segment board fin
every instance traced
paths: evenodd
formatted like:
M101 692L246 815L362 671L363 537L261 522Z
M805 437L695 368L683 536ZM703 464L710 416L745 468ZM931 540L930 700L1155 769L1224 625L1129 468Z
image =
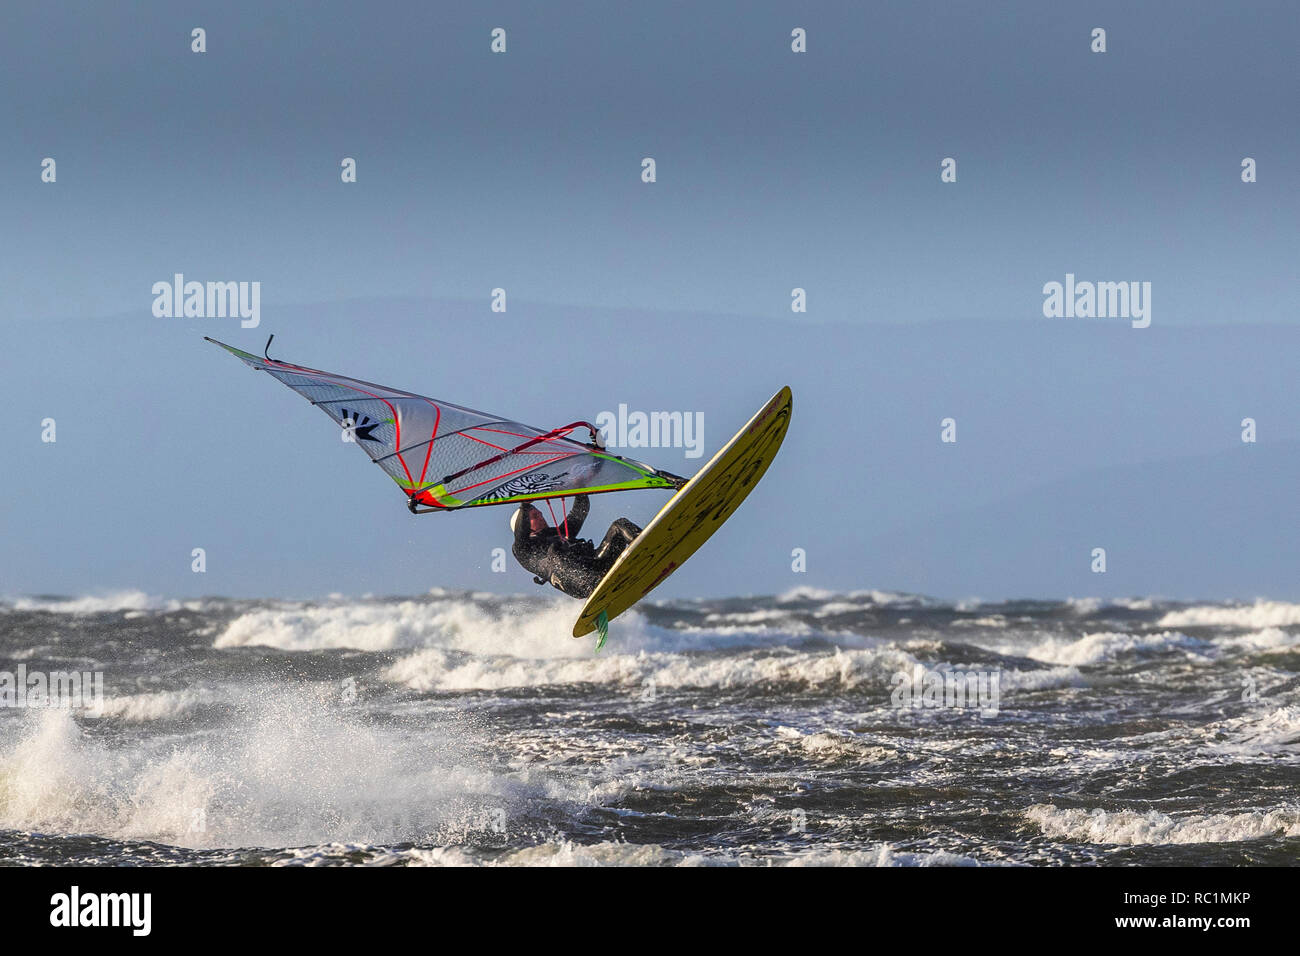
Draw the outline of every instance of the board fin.
M602 649L607 639L608 635L609 620L606 612L603 610L597 615L596 628L599 636L596 648L597 653Z

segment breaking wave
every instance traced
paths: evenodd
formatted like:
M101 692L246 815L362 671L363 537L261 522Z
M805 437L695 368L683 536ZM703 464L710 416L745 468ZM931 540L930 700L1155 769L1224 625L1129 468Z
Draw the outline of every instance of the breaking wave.
M1260 600L1251 605L1230 606L1214 605L1195 606L1167 612L1158 620L1158 626L1171 627L1210 626L1232 626L1248 628L1264 628L1300 625L1300 604L1275 601Z
M1031 806L1024 811L1025 818L1038 826L1046 837L1081 842L1118 845L1148 845L1234 842L1274 837L1300 837L1300 811L1292 809L1175 817L1156 811L1061 809L1052 804Z

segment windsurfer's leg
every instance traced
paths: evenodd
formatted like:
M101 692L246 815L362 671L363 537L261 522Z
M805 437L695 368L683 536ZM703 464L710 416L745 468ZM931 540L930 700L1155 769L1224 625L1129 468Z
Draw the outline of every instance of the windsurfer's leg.
M612 523L596 552L598 558L603 559L615 558L641 533L641 528L626 518L619 518Z

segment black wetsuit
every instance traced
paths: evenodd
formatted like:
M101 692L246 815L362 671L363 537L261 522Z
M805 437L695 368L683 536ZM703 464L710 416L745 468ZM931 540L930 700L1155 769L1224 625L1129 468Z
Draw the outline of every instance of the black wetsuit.
M641 529L626 518L620 518L613 522L599 548L589 540L577 537L590 509L587 496L581 495L576 497L565 521L557 528L547 527L536 533L530 533L532 505L526 502L521 506L523 511L515 528L513 554L522 566L533 574L536 583L552 585L566 594L578 598L588 597L630 542L639 534Z

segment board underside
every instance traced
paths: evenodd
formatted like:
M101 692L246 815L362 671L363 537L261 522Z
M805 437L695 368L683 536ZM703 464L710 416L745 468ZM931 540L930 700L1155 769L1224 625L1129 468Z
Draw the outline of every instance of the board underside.
M597 618L602 610L611 620L635 604L674 572L704 544L750 493L774 459L784 439L792 409L792 395L788 386L783 388L684 486L666 504L623 553L590 595L572 631L575 638L595 631Z

